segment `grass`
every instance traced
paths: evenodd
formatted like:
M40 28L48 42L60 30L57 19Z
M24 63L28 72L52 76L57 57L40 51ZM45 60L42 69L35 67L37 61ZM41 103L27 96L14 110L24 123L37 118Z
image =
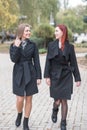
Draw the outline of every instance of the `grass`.
M75 52L78 53L87 53L87 48L83 47L75 47Z

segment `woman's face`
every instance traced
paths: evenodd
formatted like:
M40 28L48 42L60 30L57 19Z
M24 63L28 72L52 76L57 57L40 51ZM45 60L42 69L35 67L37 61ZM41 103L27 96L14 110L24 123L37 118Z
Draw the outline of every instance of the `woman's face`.
M56 27L55 30L55 35L56 39L61 39L63 35L63 33L59 27Z
M31 27L25 27L24 32L22 38L23 39L30 38L31 33L30 28Z

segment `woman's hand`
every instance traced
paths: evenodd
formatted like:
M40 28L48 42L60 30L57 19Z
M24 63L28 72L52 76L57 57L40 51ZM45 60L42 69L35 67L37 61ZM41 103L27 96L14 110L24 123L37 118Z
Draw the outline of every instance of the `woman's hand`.
M81 81L77 81L76 84L77 88L78 87L81 85Z
M46 82L49 87L51 85L51 81L50 78L46 78Z
M17 37L14 42L14 45L18 47L20 46L21 42L21 40Z
M40 85L41 83L41 79L37 79L37 85Z

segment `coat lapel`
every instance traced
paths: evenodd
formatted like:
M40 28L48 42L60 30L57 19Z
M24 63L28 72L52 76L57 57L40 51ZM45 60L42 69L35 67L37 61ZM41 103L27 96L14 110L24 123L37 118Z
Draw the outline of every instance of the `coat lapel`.
M53 41L55 42L51 42L48 48L48 59L52 59L54 57L59 54L58 47L58 40Z
M59 54L59 42L60 41L56 40L52 42L51 42L48 48L48 59L52 59L53 58L57 55ZM67 61L69 58L69 45L68 40L65 44L64 50L63 51L63 55L66 59Z
M67 42L66 41L65 46L63 52L63 57L64 55L67 61L69 58L69 43Z

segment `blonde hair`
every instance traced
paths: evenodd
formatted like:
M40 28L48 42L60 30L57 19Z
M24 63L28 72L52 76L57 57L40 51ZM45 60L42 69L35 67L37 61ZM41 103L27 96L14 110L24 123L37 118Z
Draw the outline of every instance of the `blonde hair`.
M31 28L31 26L30 25L26 23L23 23L18 26L16 35L20 40L22 38L24 31L25 27L27 27Z

